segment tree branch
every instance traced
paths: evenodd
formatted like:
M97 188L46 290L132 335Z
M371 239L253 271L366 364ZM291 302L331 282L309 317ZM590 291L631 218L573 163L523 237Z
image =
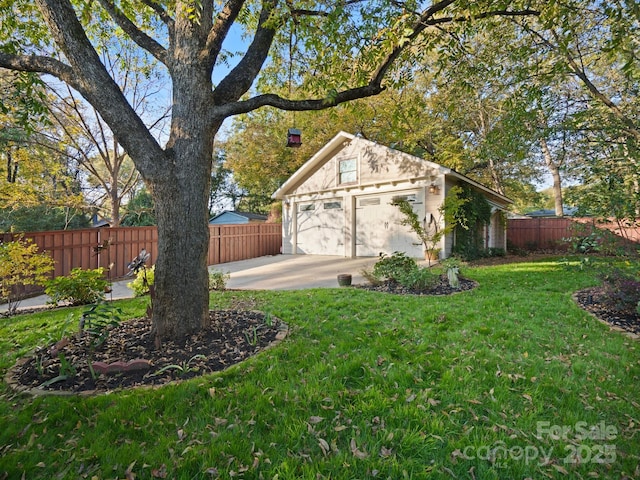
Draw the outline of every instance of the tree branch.
M331 96L324 99L290 100L274 94L270 94L260 95L244 101L230 103L215 107L213 111L213 117L216 119L223 119L230 116L249 112L265 106L271 106L282 110L291 111L302 111L321 110L336 106L336 105L357 99L374 96L385 90L383 86L370 84L365 86L346 90Z
M246 0L229 0L217 17L207 37L203 55L212 69L222 48L222 44L238 15Z
M81 25L69 0L35 0L54 40L69 61L70 67L62 71L66 76L54 75L73 86L93 107L97 109L104 120L111 126L114 133L122 142L123 147L137 160L136 166L145 178L160 178L166 176L166 170L162 164L162 159L166 158L165 153L148 130L144 123L131 106L114 80L107 71ZM51 73L47 70L35 70L31 71L44 71Z
M156 3L151 0L140 0L143 4L147 6L157 13L159 17L163 22L168 27L170 36L172 36L174 28L175 23L173 19L160 5Z
M262 7L257 28L254 38L245 55L235 68L222 80L213 93L214 105L225 103L238 100L243 94L247 92L260 72L267 57L275 36L277 30L268 24L275 9L278 0L262 0Z
M16 55L0 52L0 66L12 70L27 72L44 73L52 75L70 85L74 88L79 90L79 85L75 80L75 76L71 67L55 59L49 57L32 55Z
M633 120L626 115L611 99L601 92L599 88L591 81L584 68L584 65L579 65L573 58L569 51L559 47L559 35L553 30L550 31L557 43L553 43L539 32L530 28L524 27L526 31L542 41L544 45L553 50L558 52L564 60L569 68L569 72L577 77L585 86L591 97L599 101L610 110L613 114L624 126L624 130L637 140L640 140L640 130ZM580 59L582 64L582 56Z
M166 49L155 40L142 31L121 11L116 7L112 0L97 0L101 5L113 19L120 28L139 46L153 55L161 63L166 64Z

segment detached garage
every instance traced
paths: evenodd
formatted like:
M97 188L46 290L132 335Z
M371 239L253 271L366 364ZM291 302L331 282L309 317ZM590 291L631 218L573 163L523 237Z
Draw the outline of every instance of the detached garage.
M412 257L424 257L424 247L415 233L401 223L402 217L398 208L390 204L400 196L410 202L414 210L425 223L443 222L438 210L450 188L461 183L466 183L482 193L489 202L495 214L485 233L486 247L506 248L505 224L499 221L500 213L511 203L509 199L452 170L422 159L375 143L341 131L297 171L272 196L283 201L283 254L339 255L347 257L370 256L401 251ZM455 240L453 234L441 239L441 257L447 257Z

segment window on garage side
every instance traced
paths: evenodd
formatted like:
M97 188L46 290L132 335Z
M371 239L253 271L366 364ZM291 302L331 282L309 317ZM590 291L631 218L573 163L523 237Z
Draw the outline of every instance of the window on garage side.
M300 211L305 212L311 211L315 210L315 206L312 202L311 204L301 204L300 207Z
M338 209L342 208L342 205L340 201L333 201L329 202L325 202L324 205L324 209Z
M342 184L353 183L357 181L357 164L356 159L346 159L344 160L340 160L339 165L339 183Z

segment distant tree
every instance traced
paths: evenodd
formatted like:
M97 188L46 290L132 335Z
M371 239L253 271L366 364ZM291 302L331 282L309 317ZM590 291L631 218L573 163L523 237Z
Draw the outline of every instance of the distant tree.
M82 228L86 228L90 226L90 221L88 216L84 211L69 207L61 207L42 205L40 206L20 207L0 210L0 232L26 232L43 231L64 230Z
M121 226L153 226L157 224L156 222L154 205L152 195L144 188L134 194L130 201L125 206L125 212L121 221Z
M225 152L217 148L214 158L214 165L212 170L209 200L209 217L213 216L226 209L235 210L242 200L247 194L237 183L232 171L228 166L225 159Z

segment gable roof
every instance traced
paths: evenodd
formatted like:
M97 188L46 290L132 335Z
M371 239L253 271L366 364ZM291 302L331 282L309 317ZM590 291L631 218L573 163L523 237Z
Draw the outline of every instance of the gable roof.
M272 194L272 198L277 199L284 199L284 197L302 184L321 167L355 139L359 142L371 145L380 145L376 143L343 131L341 131L335 136L317 152L284 182L281 187ZM434 169L437 169L439 173L456 179L469 184L477 189L503 203L511 204L513 201L507 197L477 182L466 176L459 173L454 170L404 152L397 152L410 158L424 163ZM396 151L390 147L382 146L391 151Z
M267 220L267 215L246 212L242 212L229 210L226 210L215 216L208 221L211 222L224 216L229 216L238 218L242 218L250 220Z

